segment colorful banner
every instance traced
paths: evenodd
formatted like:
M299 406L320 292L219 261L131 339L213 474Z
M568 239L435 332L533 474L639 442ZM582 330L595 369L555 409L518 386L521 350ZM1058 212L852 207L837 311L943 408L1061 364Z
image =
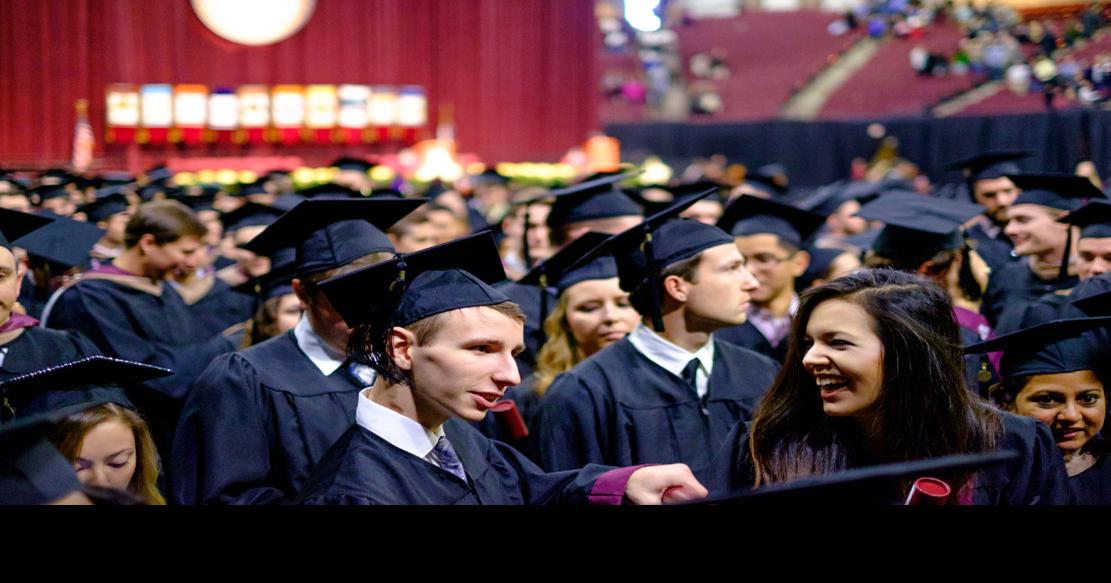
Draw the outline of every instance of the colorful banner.
M169 131L173 123L174 106L173 99L173 87L168 84L151 84L142 86L140 95L141 101L141 123L142 129L139 133L137 140L141 143L162 144L168 141Z
M106 89L107 112L107 142L124 143L133 142L159 144L170 142L183 142L190 145L208 142L257 144L275 142L290 145L301 142L358 144L380 142L413 142L422 137L428 124L428 99L423 87L408 85L399 87L350 84L275 85L248 84L237 88L219 87L212 90L201 84L112 84Z
M197 84L179 84L174 87L174 121L180 141L189 144L195 144L202 143L208 115L208 86Z
M309 131L309 138L318 143L332 143L332 132L337 123L338 111L338 104L337 89L335 85L310 85L305 88L305 126Z
M396 121L397 125L408 128L424 127L427 123L427 100L423 88L416 86L402 86L399 91L396 104L397 108Z
M241 143L260 144L266 141L266 131L271 122L270 89L264 85L246 85L240 87L237 93L239 105L239 125L241 129L236 140Z
M106 91L106 141L110 143L130 143L135 140L136 132L141 120L140 94L138 85L130 84L112 84Z
M304 88L300 85L278 85L273 88L271 93L272 105L272 124L276 131L278 141L283 144L288 145L296 144L301 139L301 130L306 120L306 102Z
M208 111L207 126L209 130L209 141L224 144L232 143L234 134L239 124L238 98L233 89L218 86L208 97Z

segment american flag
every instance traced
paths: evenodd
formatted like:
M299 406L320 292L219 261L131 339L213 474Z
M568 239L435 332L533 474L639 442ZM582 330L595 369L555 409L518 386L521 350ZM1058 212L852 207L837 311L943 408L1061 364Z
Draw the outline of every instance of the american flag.
M78 101L77 107L78 113L73 142L72 165L76 172L83 172L89 169L92 165L95 142L95 138L92 127L88 120L87 111L88 101L83 99Z

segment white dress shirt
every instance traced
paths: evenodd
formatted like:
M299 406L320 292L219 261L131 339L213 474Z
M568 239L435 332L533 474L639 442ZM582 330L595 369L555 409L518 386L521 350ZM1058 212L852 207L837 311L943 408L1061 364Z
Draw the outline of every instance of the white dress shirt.
M714 356L714 343L712 333L706 343L696 352L692 353L665 339L644 324L640 323L627 337L635 349L647 358L681 379L683 370L693 358L698 358L699 364L695 377L695 383L698 397L703 398L708 392L708 381L712 371Z
M324 376L329 376L347 362L347 357L344 353L337 351L316 334L309 323L307 315L302 315L293 332L298 346L302 351ZM366 387L373 384L376 376L375 371L367 366L359 364L354 367L355 373Z
M361 427L373 433L399 449L437 465L434 457L430 455L440 437L444 435L442 425L434 431L429 431L415 421L393 410L372 401L369 397L370 388L360 392L357 404L356 423Z

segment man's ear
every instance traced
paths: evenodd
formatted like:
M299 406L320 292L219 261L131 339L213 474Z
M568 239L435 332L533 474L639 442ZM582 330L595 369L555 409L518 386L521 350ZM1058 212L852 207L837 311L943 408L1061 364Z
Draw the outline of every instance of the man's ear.
M811 256L807 251L799 250L793 256L789 258L792 266L791 269L793 277L798 278L804 273L808 267L811 260Z
M302 310L308 310L312 303L310 294L303 280L299 278L293 278L291 283L294 293L298 299Z
M410 330L400 327L393 327L387 339L387 345L389 354L397 368L402 371L411 371L413 367L413 349L417 344L415 335Z
M663 286L665 293L677 301L685 303L688 299L688 287L689 283L682 278L676 275L669 275L663 279ZM661 300L666 299L661 297Z
M149 254L149 249L154 246L157 246L157 241L152 233L146 233L141 235L137 242L137 246L144 255Z

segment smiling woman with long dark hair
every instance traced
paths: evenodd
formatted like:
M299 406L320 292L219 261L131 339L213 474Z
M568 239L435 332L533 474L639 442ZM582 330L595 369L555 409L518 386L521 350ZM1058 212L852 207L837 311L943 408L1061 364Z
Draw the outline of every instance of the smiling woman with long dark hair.
M801 296L784 367L762 401L750 426L737 425L717 459L713 487L731 489L774 484L866 466L988 451L1004 448L1020 450L1022 458L995 470L980 473L937 476L952 484L956 503L1064 503L1067 499L1064 470L1047 429L1017 416L996 410L969 391L964 380L960 337L949 298L941 288L919 276L888 269L870 269L849 275L804 292ZM902 483L903 495L911 484Z

